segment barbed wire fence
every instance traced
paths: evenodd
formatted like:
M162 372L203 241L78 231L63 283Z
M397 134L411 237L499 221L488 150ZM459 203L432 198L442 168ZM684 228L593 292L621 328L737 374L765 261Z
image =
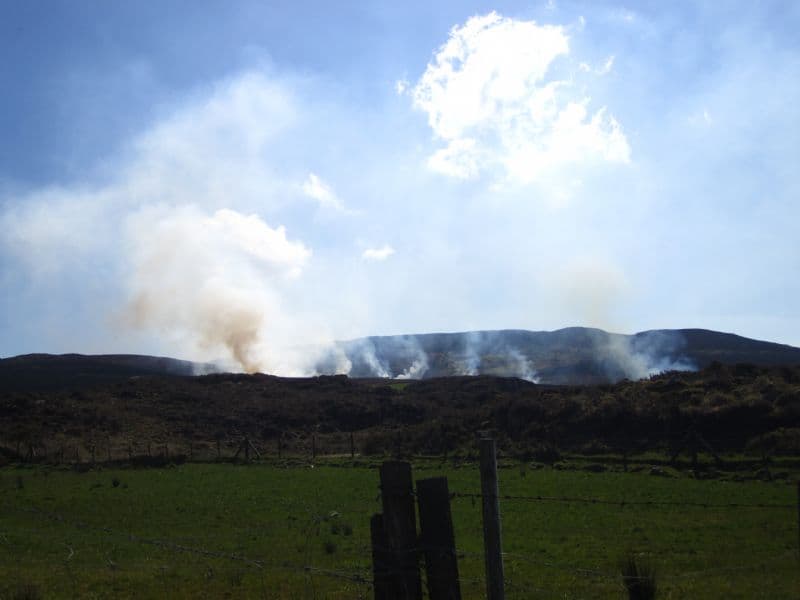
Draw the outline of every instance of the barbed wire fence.
M261 576L261 597L271 597L263 578L265 573L271 571L283 571L305 577L304 597L312 598L325 597L316 582L318 578L343 582L359 598L369 597L373 584L371 571L367 566L338 569L313 564L310 541L313 528L321 526L319 514L312 508L307 509L306 546L302 561L295 561L251 556L159 537L151 537L115 528L72 519L67 515L32 506L22 506L6 503L2 506L2 512L23 514L33 517L39 522L52 522L94 532L116 542L156 547L168 553L183 554L232 562L252 570ZM515 503L562 504L626 507L667 507L730 511L752 509L786 511L788 523L798 508L798 504L771 502L708 502L689 500L632 500L563 495L565 496L503 494L496 497L506 507ZM619 572L595 567L549 560L528 553L502 552L505 561L519 561L543 570L561 571L588 580L595 579L621 585L624 579ZM787 559L797 554L797 550L787 550L762 559L734 565L717 566L678 573L659 574L659 578L665 580L684 580L728 573L749 572L767 569L787 569ZM504 580L505 587L517 597L563 598L568 596L563 589L549 589L531 581L507 574ZM458 582L479 594L488 581L476 571L471 571L469 576L460 575ZM485 494L466 491L452 491L449 498L454 501L482 502ZM480 563L485 555L457 547L458 559ZM361 503L339 509L363 515L364 507ZM9 547L10 543L5 532L0 531L0 546ZM71 554L64 564L70 563L72 548L64 541L65 550ZM290 503L295 499L287 497L285 502ZM417 546L416 551L420 552L425 549ZM41 533L47 534L47 530L42 528ZM424 572L421 579L426 584ZM363 548L366 556L369 549Z

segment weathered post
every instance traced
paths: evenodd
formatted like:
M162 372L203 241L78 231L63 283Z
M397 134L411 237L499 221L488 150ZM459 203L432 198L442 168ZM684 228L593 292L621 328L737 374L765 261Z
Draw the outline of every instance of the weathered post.
M317 451L316 442L316 434L312 434L312 460L315 460Z
M487 586L487 600L504 600L504 573L502 555L501 530L498 498L499 492L497 470L495 440L483 437L480 441L480 470L482 497L482 509L484 537L486 578Z
M283 445L282 441L282 436L279 436L277 440L278 458L282 458Z
M380 473L381 493L385 533L389 544L397 574L393 579L393 597L402 600L421 600L422 596L421 582L417 558L418 554L416 530L416 522L411 467L410 463L399 461L388 461L381 464Z
M148 457L152 458L152 449L151 442L148 441L147 449L148 455Z
M384 527L383 514L374 514L370 520L370 529L372 553L374 599L379 600L391 600L393 559Z
M350 449L351 459L354 459L355 453L354 434L352 431L350 434Z
M219 460L221 457L221 443L219 438L216 439L216 443L217 459Z
M95 452L96 447L94 443L93 442L90 449L91 451L91 461L93 465L94 465L96 461Z
M425 557L428 593L431 600L461 600L457 560L448 486L446 477L417 480L417 489L422 547Z

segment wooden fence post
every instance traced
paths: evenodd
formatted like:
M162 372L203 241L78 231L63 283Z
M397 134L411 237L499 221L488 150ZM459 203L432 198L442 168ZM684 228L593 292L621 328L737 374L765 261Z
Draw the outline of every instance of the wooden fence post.
M354 459L355 453L354 434L352 431L350 434L350 449L351 459Z
M312 460L315 460L317 452L316 441L316 434L312 434Z
M487 589L487 600L504 600L504 571L503 566L500 519L498 497L499 493L495 443L493 439L480 439L480 472L482 496L482 509L484 536L485 562Z
M382 514L374 514L370 520L370 528L373 570L373 587L375 600L391 600L393 559L386 533Z
M431 600L461 600L457 561L448 486L446 477L417 480L417 496L419 512L422 548L425 556L428 592Z
M380 466L381 493L385 533L388 541L397 575L393 579L393 597L402 600L421 600L422 592L418 561L418 554L416 528L416 518L411 469L410 463L399 461L387 461Z

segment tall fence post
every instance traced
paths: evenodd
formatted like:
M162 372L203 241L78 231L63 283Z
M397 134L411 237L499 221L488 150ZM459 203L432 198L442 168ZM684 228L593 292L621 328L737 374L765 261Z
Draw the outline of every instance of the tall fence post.
M480 472L482 496L482 510L484 537L486 579L487 585L487 600L504 600L504 571L503 567L500 519L498 497L499 493L495 441L489 438L481 438L480 443Z
M461 600L457 560L448 486L447 477L417 480L417 489L422 547L425 557L428 593L431 600Z
M374 600L391 600L393 559L386 533L382 514L374 514L370 520L370 532L372 551L373 575Z
M380 466L380 480L384 527L397 575L392 578L393 584L392 597L401 600L421 600L422 592L418 561L416 526L416 517L411 468L410 463L399 461L387 461Z

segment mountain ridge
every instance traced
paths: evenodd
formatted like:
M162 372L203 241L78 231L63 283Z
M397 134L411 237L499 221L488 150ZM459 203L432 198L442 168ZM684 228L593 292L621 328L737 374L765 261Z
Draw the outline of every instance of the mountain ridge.
M423 379L461 375L493 375L526 379L537 383L556 384L602 384L628 379L638 379L664 371L701 369L715 362L726 364L748 363L762 366L800 365L800 349L789 345L747 338L736 334L698 328L649 330L630 334L610 333L598 328L568 327L552 331L513 329L375 336L336 342L334 355L346 357L350 365L348 375L355 378L388 378ZM143 376L187 376L218 371L213 365L165 357L131 354L107 354L99 355L35 353L0 359L0 390L41 390L84 387ZM316 371L320 375L337 373L337 365L332 358L319 361Z

